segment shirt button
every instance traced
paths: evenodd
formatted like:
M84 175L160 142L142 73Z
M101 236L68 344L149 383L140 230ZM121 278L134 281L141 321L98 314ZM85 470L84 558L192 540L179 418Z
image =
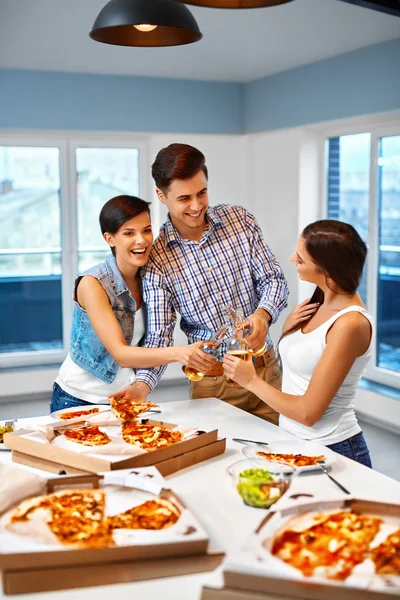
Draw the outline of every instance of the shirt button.
M212 267L208 267L207 270L207 271L211 272L212 271Z
M218 291L217 294L218 295L222 295L222 291Z

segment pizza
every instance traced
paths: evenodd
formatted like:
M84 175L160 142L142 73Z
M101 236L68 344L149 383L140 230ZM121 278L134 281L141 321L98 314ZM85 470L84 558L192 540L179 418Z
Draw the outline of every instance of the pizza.
M124 441L130 444L135 445L143 449L149 450L153 450L171 445L182 440L183 434L179 431L168 429L160 425L151 425L132 422L122 422L122 436Z
M281 454L264 452L258 451L257 455L268 460L283 462L291 465L297 467L301 467L317 465L319 462L323 462L327 459L323 455L317 456L311 456L299 454Z
M368 557L370 544L380 529L382 518L357 514L349 512L336 512L334 513L310 513L292 518L274 538L271 553L293 567L299 570L307 577L315 575L325 577L329 579L343 581L351 574L354 567L362 562Z
M111 440L107 434L103 432L96 425L91 427L85 427L77 429L73 429L65 431L62 435L68 440L74 442L87 446L102 446L107 444L111 442Z
M73 418L99 413L99 408L91 408L93 409L88 409L77 411L65 412L58 415L59 418L63 420L67 420Z
M400 529L387 537L386 540L370 551L370 559L374 562L376 573L382 575L395 575L400 576Z
M15 533L37 537L47 542L58 542L64 545L82 547L102 547L113 544L113 539L105 522L105 496L103 491L97 490L68 490L30 499L23 502L13 511L7 528Z
M111 408L114 414L123 422L135 420L138 416L146 412L151 408L158 407L158 405L152 402L147 402L135 403L128 401L123 401L117 400L113 397L109 397Z
M114 516L108 517L107 522L110 529L144 529L159 530L168 528L177 522L180 516L180 512L178 508L168 500L160 498L156 500L149 500L122 513Z
M111 516L106 516L106 498L103 490L76 490L65 490L51 494L30 499L23 502L12 512L6 528L13 533L33 537L47 543L58 543L65 546L83 548L98 548L115 545L113 531L119 529L134 529L161 530L171 526L177 522L181 514L180 510L170 501L160 498L149 500L122 513Z

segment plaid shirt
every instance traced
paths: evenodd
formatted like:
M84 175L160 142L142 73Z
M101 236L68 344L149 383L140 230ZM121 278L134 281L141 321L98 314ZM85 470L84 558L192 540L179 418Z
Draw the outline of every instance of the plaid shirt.
M222 324L227 323L227 316L223 306L228 303L248 316L258 308L263 308L272 316L272 323L276 321L280 313L287 305L288 288L281 267L264 241L260 227L253 215L240 206L219 205L207 208L207 225L200 242L181 238L169 218L163 225L151 251L149 260L142 273L143 300L148 312L147 332L144 347L162 347L172 345L177 312L181 315L181 328L190 343L209 339ZM138 369L135 380L145 382L153 389L165 370L166 366L150 369ZM221 344L217 359L221 361L226 349L226 344ZM268 334L267 349L273 346Z

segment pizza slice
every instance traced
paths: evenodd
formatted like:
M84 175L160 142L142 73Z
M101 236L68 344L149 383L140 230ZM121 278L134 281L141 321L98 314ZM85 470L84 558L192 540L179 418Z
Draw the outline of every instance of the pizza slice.
M122 422L122 436L125 442L147 450L153 450L171 445L182 440L183 434L178 431L168 429L162 426L139 424L132 422Z
M107 522L110 530L119 529L144 529L159 530L168 528L177 522L181 514L178 508L171 502L165 499L158 498L157 500L149 500L140 505L127 510L123 513L108 517Z
M160 406L152 402L133 403L129 401L117 400L113 397L110 397L110 405L113 412L122 422L133 421L140 415L146 412L151 408Z
M283 462L297 467L301 467L317 465L319 462L323 462L327 459L323 455L315 456L311 456L299 454L295 454L271 453L258 451L257 455L268 460Z
M377 517L368 516L345 512L339 512L331 514L307 514L292 518L274 538L271 553L291 566L299 570L307 577L315 575L325 577L329 579L343 581L351 574L354 567L362 562L367 558L370 544L379 530L382 520Z
M75 442L87 446L102 446L107 444L111 442L111 440L107 434L103 432L96 425L91 427L87 427L76 429L67 430L63 433L63 437L70 441Z
M7 529L15 533L32 537L48 543L60 543L64 545L76 547L101 547L113 545L113 539L105 518L105 493L100 490L82 490L65 490L44 496L33 498L22 502L11 514Z
M87 409L79 411L75 411L65 412L58 415L59 419L66 420L78 417L85 416L97 413L99 413L99 408L94 408L90 409Z
M371 550L370 555L371 560L374 561L376 573L380 575L393 575L400 576L400 529L387 537L386 540Z

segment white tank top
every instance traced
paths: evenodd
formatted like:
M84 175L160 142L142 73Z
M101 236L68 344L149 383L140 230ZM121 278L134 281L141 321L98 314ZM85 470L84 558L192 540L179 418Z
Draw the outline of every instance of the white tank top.
M371 341L366 352L355 360L347 376L320 420L313 427L308 427L281 415L279 421L279 427L303 439L320 443L324 445L331 445L345 440L361 431L354 410L354 398L358 383L368 362L372 352L372 335ZM320 359L326 346L326 334L335 321L343 315L349 312L356 311L365 316L372 325L372 316L362 307L354 305L340 311L314 330L308 333L302 333L300 329L284 337L279 345L279 352L281 357L283 374L282 383L282 389L284 393L301 396L305 394L316 366Z
M114 381L110 385L104 382L89 373L74 363L69 353L60 369L56 382L64 391L82 400L96 404L109 404L108 396L131 384L133 377L133 370L130 368L120 368L117 373ZM145 331L144 320L142 308L135 312L134 332L131 346L137 346Z

